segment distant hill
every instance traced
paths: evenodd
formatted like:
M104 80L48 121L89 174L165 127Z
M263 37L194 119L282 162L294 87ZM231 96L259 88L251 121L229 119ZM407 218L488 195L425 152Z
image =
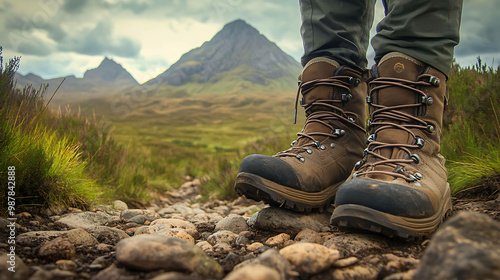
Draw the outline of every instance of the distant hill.
M270 41L253 27L240 19L227 24L210 40L201 46L186 53L173 65L155 78L145 83L147 87L156 88L156 92L163 92L167 87L170 91L175 91L190 95L202 93L235 93L260 89L268 91L287 91L296 89L297 76L300 72L302 66L294 59L285 53L274 43Z
M74 76L67 76L58 93L55 98L54 102L70 99L77 99L93 98L99 96L112 94L120 90L139 85L132 75L119 64L113 60L106 57L97 68L88 70L84 74L83 78L77 78ZM36 75L31 73L24 76L20 74L16 73L15 79L18 87L23 87L28 84L32 84L35 88L39 88L43 84L50 84L46 96L50 95L62 81L63 77L46 80Z

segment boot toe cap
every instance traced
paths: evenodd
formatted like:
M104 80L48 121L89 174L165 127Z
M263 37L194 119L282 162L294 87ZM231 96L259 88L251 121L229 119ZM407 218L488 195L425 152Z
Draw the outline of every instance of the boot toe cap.
M336 207L347 204L352 204L364 206L379 211L393 215L414 218L423 218L432 216L435 211L429 197L422 191L402 185L384 182L372 179L358 178L353 178L342 184L337 192L335 202Z
M300 189L300 185L299 180L294 170L287 162L280 159L280 158L256 154L254 154L244 158L240 165L239 172L250 173L271 181L281 185L297 189Z

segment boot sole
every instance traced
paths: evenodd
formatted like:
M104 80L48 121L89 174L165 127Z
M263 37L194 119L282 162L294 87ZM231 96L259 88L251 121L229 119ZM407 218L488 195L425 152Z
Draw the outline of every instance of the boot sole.
M331 219L330 224L348 228L356 228L366 230L383 234L390 237L398 236L405 239L425 237L433 233L444 220L451 214L452 206L449 184L445 196L445 201L441 206L437 213L430 217L421 219L415 218L411 218L393 215L375 210L371 208L359 205L351 204L342 205L335 208L334 212Z
M334 199L337 189L343 182L331 186L320 192L311 193L287 187L250 173L241 172L236 176L235 189L238 194L257 201L262 201L267 204L292 210L298 212L310 212L316 209L322 211L330 205Z

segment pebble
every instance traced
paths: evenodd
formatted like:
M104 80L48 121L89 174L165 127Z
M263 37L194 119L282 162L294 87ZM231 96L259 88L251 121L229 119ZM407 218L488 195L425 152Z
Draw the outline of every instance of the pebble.
M251 244L246 247L247 250L253 252L258 252L260 247L264 246L265 245L259 242L255 242Z
M478 213L460 212L443 224L436 233L425 251L415 275L415 279L500 279L500 222L496 221L484 214Z
M329 221L331 214L330 212L306 214L289 211L285 209L273 207L267 207L256 213L248 220L248 224L253 228L259 230L266 230L273 229L273 231L282 232L286 232L294 235L304 229L308 228L318 232L324 232L329 230Z
M222 230L224 231L219 231L211 235L207 238L207 240L210 244L215 245L216 243L220 243L222 242L227 243L232 245L235 241L238 236L238 235L230 231Z
M330 271L329 275L329 279L376 279L379 272L378 269L372 266L365 266L355 265L357 266L352 266L341 269L334 269Z
M55 224L63 227L72 228L81 228L86 229L93 226L103 226L115 220L112 216L101 212L97 213L91 212L82 212L80 213L72 213L64 215L60 219L55 222Z
M70 260L59 260L56 262L56 266L60 269L63 270L72 271L76 270L77 266L77 265L74 261Z
M64 238L59 237L53 240L45 242L39 249L39 256L51 260L59 260L64 259L69 260L73 259L76 255L76 251L74 246L69 240Z
M238 234L243 231L247 231L250 229L247 223L246 219L241 216L235 214L231 214L221 220L216 224L215 231L218 231L227 230L232 232Z
M299 276L292 270L292 266L288 260L283 256L275 249L268 249L257 257L255 258L249 259L241 263L234 267L235 271L236 270L249 265L253 265L257 264L266 266L275 270L279 273L279 279L285 280L286 279L290 279L295 276Z
M281 233L266 240L264 244L271 247L278 246L283 246L286 242L290 240L290 235L285 233Z
M120 200L115 200L113 203L113 209L117 211L121 211L120 212L124 210L128 210L128 205L124 202Z
M153 221L162 217L159 214L152 210L134 209L127 209L122 211L120 215L120 219L127 221L136 216L140 215L144 216L145 219L149 221Z
M122 230L105 226L94 226L96 227L91 227L86 230L100 243L101 243L112 245L116 245L120 240L131 237L128 234Z
M227 243L223 242L219 242L213 246L213 251L217 253L225 254L230 252L232 249L231 245Z
M280 254L284 256L291 263L296 266L297 270L302 273L315 274L325 270L332 266L335 261L339 259L340 254L338 250L329 249L322 245L314 243L301 242L284 248L280 250Z
M197 243L196 242L196 246L200 247L201 249L207 253L211 252L213 251L213 247L209 242L205 241L201 241Z
M168 228L157 232L156 234L158 235L162 235L166 236L173 237L187 241L188 241L194 244L195 243L195 239L185 231L181 229L178 229Z
M223 269L215 260L206 255L202 249L189 242L175 238L158 235L140 235L125 239L119 242L116 247L116 259L119 264L129 268L144 271L152 271L162 269L166 271L183 271L195 272L204 277L222 278L223 274Z
M342 268L346 267L351 266L359 262L359 259L355 257L348 257L350 258L340 259L338 260L333 263L333 266L338 268Z
M258 264L249 265L245 266L233 271L226 276L223 280L281 280L279 273L275 270L271 268L264 265Z
M177 229L181 229L186 232L190 235L195 239L199 239L199 233L197 230L196 226L189 222L183 220L177 219L157 219L152 222L150 226L151 227L158 225L162 225L166 227L166 228Z
M308 242L321 244L323 243L323 239L321 235L317 232L313 230L306 228L308 229L304 229L298 233L294 239L297 242L302 241L306 241Z

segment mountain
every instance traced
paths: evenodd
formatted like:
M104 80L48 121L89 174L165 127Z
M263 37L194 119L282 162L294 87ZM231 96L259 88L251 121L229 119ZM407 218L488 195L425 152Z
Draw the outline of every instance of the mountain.
M80 99L92 98L98 96L105 95L138 85L138 83L127 70L113 60L105 57L98 67L94 69L87 70L84 74L83 78L77 78L74 76L67 76L64 82L55 96L54 102L77 98ZM49 86L45 97L49 97L61 82L64 78L44 79L34 74L30 73L24 76L16 72L15 78L18 87L23 87L28 84L34 85L32 87L38 88L43 84L48 84Z
M297 76L301 70L300 64L290 56L285 53L274 43L270 41L253 27L242 20L236 20L226 25L209 41L186 53L172 66L152 80L148 81L145 85L157 87L159 91L163 91L167 86L171 90L183 90L191 95L195 93L218 93L239 92L247 90L264 89L268 91L287 91L296 89Z

